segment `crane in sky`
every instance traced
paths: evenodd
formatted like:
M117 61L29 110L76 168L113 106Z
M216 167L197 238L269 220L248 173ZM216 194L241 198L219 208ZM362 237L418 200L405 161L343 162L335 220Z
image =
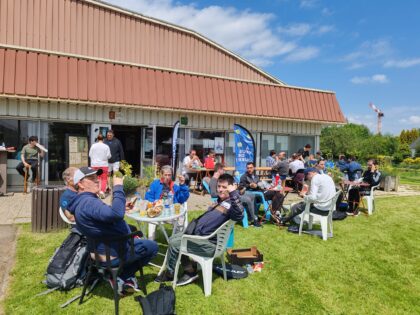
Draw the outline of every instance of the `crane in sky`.
M384 117L384 113L377 107L371 102L370 101L369 105L373 111L375 111L377 114L377 133L380 134L381 134L382 126L382 117Z

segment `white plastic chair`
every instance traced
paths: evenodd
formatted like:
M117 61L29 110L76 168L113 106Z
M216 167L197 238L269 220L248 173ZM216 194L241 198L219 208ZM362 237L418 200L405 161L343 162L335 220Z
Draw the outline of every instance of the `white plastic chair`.
M223 269L223 275L226 282L227 278L224 256L228 240L235 223L233 220L229 220L222 225L214 232L210 235L206 236L186 235L182 235L180 250L175 269L173 284L174 290L176 287L178 272L182 255L188 256L200 264L202 271L204 291L206 297L211 295L212 285L212 272L213 260L216 258L221 257L221 261ZM197 244L208 244L213 237L217 237L216 247L214 255L211 257L203 257L189 252L187 246L188 241L192 241Z
M367 202L368 215L372 215L373 211L375 211L374 191L374 190L379 188L379 185L375 185L377 186L372 186L370 190L370 195L366 195L362 196L362 198L366 198Z
M299 235L303 234L302 233L303 225L307 216L308 220L308 229L311 230L314 219L320 222L322 234L322 238L325 242L328 237L328 227L330 228L330 232L331 238L333 235L333 228L332 215L336 208L336 203L337 199L340 194L340 190L328 201L331 201L331 205L327 216L317 215L319 214L311 213L310 210L311 202L307 201L304 212L300 214L301 220L299 230Z
M59 211L59 213L62 220L66 223L71 225L75 225L76 223L77 222L73 222L68 219L65 215L63 210L60 206Z

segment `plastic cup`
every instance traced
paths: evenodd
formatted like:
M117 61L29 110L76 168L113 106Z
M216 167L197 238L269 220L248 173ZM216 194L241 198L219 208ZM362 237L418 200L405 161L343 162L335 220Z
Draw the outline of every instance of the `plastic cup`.
M181 205L179 203L175 203L177 204L174 204L175 213L176 215L180 214L180 209Z

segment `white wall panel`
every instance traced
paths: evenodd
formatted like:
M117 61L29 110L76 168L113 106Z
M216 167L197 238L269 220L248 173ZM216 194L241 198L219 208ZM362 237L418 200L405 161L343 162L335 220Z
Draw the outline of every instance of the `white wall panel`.
M238 118L201 114L196 114L177 112L167 112L159 110L149 110L132 108L116 107L70 103L43 102L11 99L0 99L0 116L8 117L37 118L51 120L70 122L105 123L144 126L156 124L157 125L170 127L182 116L188 117L188 124L186 128L224 131L227 130L232 130L234 122L242 125L246 128L254 132L277 133L281 134L302 135L319 135L322 128L321 124L315 123L282 121L253 118ZM116 111L116 119L111 121L109 118L109 111Z

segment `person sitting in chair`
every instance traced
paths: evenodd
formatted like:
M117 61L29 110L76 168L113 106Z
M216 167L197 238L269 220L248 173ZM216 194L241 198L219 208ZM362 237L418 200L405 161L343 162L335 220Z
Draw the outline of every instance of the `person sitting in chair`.
M145 199L151 202L161 199L165 197L171 192L173 195L173 203L183 203L187 201L189 197L189 190L187 185L185 185L185 180L184 176L180 175L178 177L179 181L179 185L175 184L172 180L173 171L171 166L165 165L160 169L161 179L155 179L150 186L149 190L146 192Z
M37 147L38 143L38 136L30 136L29 139L28 144L23 147L21 153L21 161L16 167L16 169L21 176L25 177L25 172L24 168L28 169L31 168L32 172L32 178L28 179L28 181L34 183L37 177L38 159L38 154L41 158L44 157L44 151Z
M234 178L229 174L223 174L218 178L217 185L218 198L217 203L211 205L208 209L198 220L192 235L205 236L212 234L215 231L223 224L229 220L240 221L243 219L243 211L244 211L236 185L234 185ZM173 281L174 271L177 260L179 255L182 236L184 232L178 232L170 237L169 246L167 253L166 270L155 279L156 282L160 282ZM181 261L183 266L184 274L177 282L177 286L189 284L198 278L196 268L186 256L182 256ZM208 245L196 244L192 241L188 241L188 247L189 251L195 254L206 257L212 257L215 251L216 245L212 240Z
M304 190L299 193L299 196L304 198L304 201L297 204L292 207L290 212L288 215L281 218L281 222L284 224L290 221L296 216L300 214L305 211L306 202L311 202L310 212L321 215L327 216L331 207L332 199L335 195L336 191L334 182L331 177L325 174L320 174L316 168L309 168L304 171L305 179L310 182L310 189L308 194Z
M75 172L73 181L78 190L78 195L72 199L68 207L69 211L75 216L76 224L76 228L84 235L88 238L101 239L113 238L126 235L131 233L130 227L124 220L126 201L125 195L123 189L123 178L113 177L113 198L111 207L97 197L100 190L100 183L98 177L102 173L102 169L97 170L87 167L83 167ZM131 261L125 265L117 281L119 295L136 291L139 291L135 273L142 266L147 265L150 260L157 255L158 250L158 246L156 242L137 238L134 241L134 257L128 252L129 244L127 240L126 250L127 248L126 258ZM119 260L117 255L119 244L114 242L111 246L111 263L118 267ZM104 244L100 243L96 249L101 256L105 254Z
M284 199L284 195L280 191L276 190L268 189L269 185L261 180L260 182L259 176L255 174L255 168L253 162L247 162L246 167L247 171L241 176L239 186L240 190L244 188L248 191L261 191L264 195L265 200L271 200L272 202L270 206L272 212L281 211L282 206Z
M353 181L359 179L362 171L362 169L361 165L357 162L355 157L353 156L352 155L349 159L349 161L345 168L342 170L347 171L349 181Z
M363 179L362 182L370 184L367 186L356 186L350 189L349 192L348 204L349 208L347 214L357 216L359 213L358 207L360 200L360 196L370 195L371 187L375 186L379 184L381 179L381 173L378 169L378 162L374 159L370 159L367 163L367 170L362 174Z
M64 182L66 186L66 190L64 191L60 197L60 201L59 201L61 209L63 210L64 214L69 220L69 221L74 222L75 220L73 214L70 213L67 208L73 198L77 195L77 191L74 185L73 179L74 175L74 174L78 169L75 167L69 167L63 172L62 177Z
M254 221L253 222L254 227L261 227L258 218L258 213L255 212L255 195L247 193L246 194L246 190L243 195L241 191L240 199L247 212L248 217L250 222ZM214 173L209 183L210 193L212 198L217 198L218 196L217 187L217 183L220 176L224 174L224 167L221 163L217 163L214 169Z

